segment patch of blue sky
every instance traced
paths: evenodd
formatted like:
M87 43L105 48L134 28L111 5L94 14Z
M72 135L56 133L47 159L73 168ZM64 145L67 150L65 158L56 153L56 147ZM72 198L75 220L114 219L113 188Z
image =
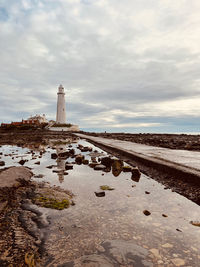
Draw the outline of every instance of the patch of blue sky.
M6 21L8 18L9 17L8 14L7 10L4 8L0 7L0 21Z

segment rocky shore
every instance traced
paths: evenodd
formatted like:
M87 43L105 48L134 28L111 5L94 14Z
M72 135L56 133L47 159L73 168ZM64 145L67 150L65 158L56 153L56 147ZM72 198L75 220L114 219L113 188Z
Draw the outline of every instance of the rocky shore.
M121 133L96 133L80 132L82 133L94 136L107 138L126 141L138 143L148 145L173 149L180 149L196 151L200 151L200 135L177 134L154 134L148 133L140 134L142 133L137 134Z
M49 221L39 209L38 207L47 207L57 209L63 209L69 206L71 203L72 194L56 187L51 188L44 183L39 184L30 180L33 174L27 167L12 167L1 170L0 175L0 253L0 266L43 266L42 257L45 252L43 246L45 239L45 227L49 226Z

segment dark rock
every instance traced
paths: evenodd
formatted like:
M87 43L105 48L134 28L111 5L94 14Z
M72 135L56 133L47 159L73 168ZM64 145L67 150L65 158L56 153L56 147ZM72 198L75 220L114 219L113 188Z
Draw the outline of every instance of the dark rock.
M132 170L132 175L131 179L136 182L139 182L141 174L138 168L136 167L135 166Z
M106 169L106 166L101 164L97 164L94 168L94 170L102 170Z
M84 156L82 155L77 155L75 158L75 162L80 165L80 163L81 165L84 159Z
M130 166L123 166L123 170L122 168L123 172L131 172L132 171L132 167Z
M4 161L0 161L0 166L5 166L5 162Z
M89 164L89 167L93 168L99 163L95 163L93 162Z
M163 217L169 217L165 214L162 214Z
M70 155L71 154L67 151L63 152L60 152L58 155L58 157L65 158L65 159L69 157Z
M101 192L95 192L95 195L98 197L104 197L105 196L105 192L103 191Z
M152 214L147 210L145 210L143 211L144 215L148 216Z
M82 162L84 165L88 165L89 164L89 160L84 159Z
M114 160L109 157L103 157L105 158L101 158L101 163L107 167L111 167Z
M37 174L39 175L35 175L34 178L43 178L45 176L42 174Z
M145 190L145 194L150 194L150 192L146 191Z
M65 169L68 170L73 169L73 165L68 163L65 165Z
M33 164L35 164L40 165L40 161L38 161Z
M26 161L27 160L22 160L24 159L20 160L18 163L21 165L24 165Z
M52 153L51 155L51 159L55 159L59 156L55 153Z

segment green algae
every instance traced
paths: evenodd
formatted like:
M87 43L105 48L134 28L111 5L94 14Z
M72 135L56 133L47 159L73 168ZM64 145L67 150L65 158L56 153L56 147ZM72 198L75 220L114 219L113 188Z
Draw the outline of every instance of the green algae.
M115 189L110 187L111 186L105 185L103 185L99 187L101 188L99 189L104 190L109 190L110 191Z
M43 207L54 209L61 210L68 208L71 204L69 199L58 200L54 198L50 198L43 196L41 196L37 198L35 202L39 205Z

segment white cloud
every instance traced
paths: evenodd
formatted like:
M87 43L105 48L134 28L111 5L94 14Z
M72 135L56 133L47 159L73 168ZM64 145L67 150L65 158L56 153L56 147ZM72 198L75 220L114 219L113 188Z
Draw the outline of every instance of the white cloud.
M101 124L102 127L157 127L162 126L159 121L146 121L149 117L161 119L167 116L184 117L191 116L195 117L199 116L198 103L200 96L199 76L200 68L200 19L199 15L200 7L200 2L196 0L187 1L157 0L122 0L100 0L92 1L70 0L46 1L36 0L4 1L0 6L9 15L0 17L0 47L1 51L0 72L0 90L1 96L0 105L5 105L2 99L6 99L11 112L7 116L1 109L0 117L4 120L12 120L14 115L18 114L20 120L21 114L29 112L41 112L53 114L56 104L56 96L57 86L61 83L67 88L66 97L69 117L84 127ZM140 122L134 120L141 117Z

